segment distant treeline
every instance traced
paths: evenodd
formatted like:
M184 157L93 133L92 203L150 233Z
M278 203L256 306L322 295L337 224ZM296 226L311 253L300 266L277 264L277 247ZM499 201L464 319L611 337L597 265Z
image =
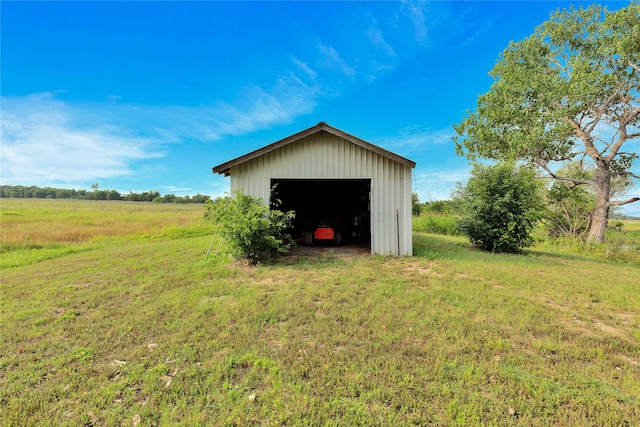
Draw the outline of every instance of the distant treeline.
M122 194L115 190L101 190L95 187L92 191L82 190L59 189L48 187L0 185L0 198L13 198L66 199L99 200L111 200L134 201L162 203L204 203L212 198L207 195L197 194L193 196L177 196L173 194L168 194L163 196L157 191L148 191L140 193L129 192L128 194Z

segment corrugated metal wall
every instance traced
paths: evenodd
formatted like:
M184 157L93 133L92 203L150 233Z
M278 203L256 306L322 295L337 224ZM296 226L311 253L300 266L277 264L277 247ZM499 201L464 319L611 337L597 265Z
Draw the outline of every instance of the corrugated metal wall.
M246 194L261 198L268 203L270 196L271 178L324 179L371 179L371 253L399 255L412 255L412 228L411 219L412 187L412 172L411 168L356 145L332 134L323 132L314 134L257 158L233 167L230 176L231 192L241 189Z

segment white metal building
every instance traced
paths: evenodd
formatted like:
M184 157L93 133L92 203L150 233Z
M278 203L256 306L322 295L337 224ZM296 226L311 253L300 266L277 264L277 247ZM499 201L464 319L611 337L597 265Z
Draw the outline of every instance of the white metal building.
M344 236L369 244L372 253L398 255L412 255L412 170L416 163L321 122L317 125L213 168L213 172L230 176L230 188L232 193L239 189L245 194L260 198L267 204L273 197L282 201L281 210L296 210L297 229L306 227L323 216L329 218L342 228ZM275 194L271 191L275 184Z

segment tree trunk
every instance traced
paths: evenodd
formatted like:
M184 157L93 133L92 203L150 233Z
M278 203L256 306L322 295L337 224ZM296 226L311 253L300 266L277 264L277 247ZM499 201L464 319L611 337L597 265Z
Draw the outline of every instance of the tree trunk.
M608 205L603 205L597 204L593 212L591 226L590 231L588 237L588 241L592 243L602 243L604 240L607 227L608 217L608 213L609 209Z
M604 241L609 215L609 202L611 187L611 174L608 167L604 167L604 165L598 164L598 169L595 181L595 192L596 200L595 207L592 214L590 230L587 240L592 243L601 243Z

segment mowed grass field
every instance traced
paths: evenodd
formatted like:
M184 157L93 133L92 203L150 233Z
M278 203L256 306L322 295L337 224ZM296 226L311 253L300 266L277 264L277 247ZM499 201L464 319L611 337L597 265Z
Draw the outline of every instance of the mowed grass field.
M222 256L204 258L215 231L202 218L203 206L107 202L2 200L2 256L0 314L0 426L149 426L153 425L216 426L407 426L411 425L564 426L634 426L640 419L640 265L558 252L549 244L520 255L492 255L472 249L463 238L420 233L414 234L415 257L353 256L283 257L274 265L251 267ZM66 240L60 237L75 229L84 237Z

